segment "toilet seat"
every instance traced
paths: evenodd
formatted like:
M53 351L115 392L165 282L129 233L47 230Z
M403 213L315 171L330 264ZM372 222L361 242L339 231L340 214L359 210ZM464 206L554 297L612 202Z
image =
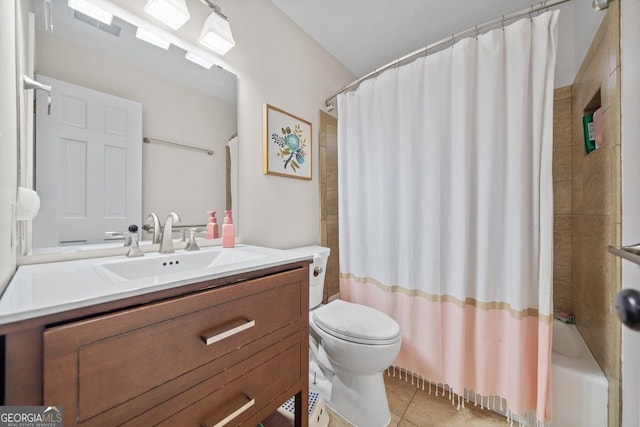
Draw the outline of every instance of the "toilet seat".
M381 312L369 307L340 300L336 300L328 304L318 308L313 313L313 320L316 326L328 334L340 339L354 343L374 345L392 344L398 342L401 338L399 325L392 318Z

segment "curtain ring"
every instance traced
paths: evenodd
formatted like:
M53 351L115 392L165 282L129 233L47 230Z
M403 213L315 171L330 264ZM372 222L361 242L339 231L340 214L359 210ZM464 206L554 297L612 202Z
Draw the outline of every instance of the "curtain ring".
M451 38L452 46L451 44L452 49L456 41L455 38L455 33L452 33Z
M505 21L505 17L506 16L502 15L501 24L502 30L504 33Z
M475 25L475 39L478 40L479 34L478 25Z

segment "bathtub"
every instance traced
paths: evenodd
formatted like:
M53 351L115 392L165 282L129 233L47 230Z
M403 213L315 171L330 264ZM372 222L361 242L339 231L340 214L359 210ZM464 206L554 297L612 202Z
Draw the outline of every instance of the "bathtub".
M552 427L600 427L607 426L608 382L574 324L570 326L554 319L553 327L552 358Z

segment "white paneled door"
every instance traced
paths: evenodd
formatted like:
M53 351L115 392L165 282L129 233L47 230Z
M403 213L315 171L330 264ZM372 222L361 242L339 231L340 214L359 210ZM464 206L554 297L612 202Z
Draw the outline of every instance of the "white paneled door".
M41 199L41 209L33 224L33 247L47 247L104 243L106 231L126 231L130 224L139 224L141 217L141 180L142 104L41 75L36 80L52 86L52 98L51 115L47 114L47 95L39 91L36 107L35 154L35 187Z

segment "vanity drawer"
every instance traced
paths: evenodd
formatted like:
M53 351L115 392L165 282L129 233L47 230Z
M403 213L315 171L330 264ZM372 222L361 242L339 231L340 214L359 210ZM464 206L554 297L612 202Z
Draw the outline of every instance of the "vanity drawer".
M236 352L250 357L254 341L261 340L255 351L281 339L275 332L293 324L299 330L309 312L305 287L308 269L299 269L248 281L187 296L49 329L44 333L44 402L52 402L65 408L65 426L70 413L69 425L82 423L132 401L140 401L128 418L180 393L204 378L198 379L198 371L206 372L207 364L223 370L227 367L211 363L225 356L228 366L237 363L230 354ZM145 399L143 395L153 390L153 399ZM192 384L186 385L181 379L191 377Z
M282 391L289 391L307 376L302 370L303 356L302 346L307 344L308 337L299 332L261 352L224 372L203 382L157 407L123 424L129 427L159 425L168 427L177 426L213 426L225 419L229 427L241 425L261 412L266 413L250 424L253 427L260 421L276 410L290 395Z

